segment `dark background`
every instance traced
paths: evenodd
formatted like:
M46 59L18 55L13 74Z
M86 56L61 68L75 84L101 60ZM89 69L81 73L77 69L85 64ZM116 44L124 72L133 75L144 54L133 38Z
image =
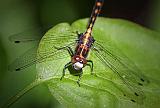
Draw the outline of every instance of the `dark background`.
M26 72L22 72L16 73L7 71L7 65L9 64L26 50L33 45L31 44L25 44L15 45L8 41L8 37L13 34L19 33L31 28L51 25L53 26L59 23L63 22L67 22L71 23L81 18L85 18L90 16L94 2L94 0L0 0L0 106L5 102L6 102L9 97L14 95L20 90L30 83L35 79L36 73L31 71ZM102 12L101 16L105 17L116 18L120 18L132 21L148 28L158 31L160 30L160 17L159 13L160 7L160 0L105 0L105 3ZM51 95L45 85L40 85L32 90L19 100L17 103L13 105L13 108L48 108L52 107L59 108L64 107L57 102Z

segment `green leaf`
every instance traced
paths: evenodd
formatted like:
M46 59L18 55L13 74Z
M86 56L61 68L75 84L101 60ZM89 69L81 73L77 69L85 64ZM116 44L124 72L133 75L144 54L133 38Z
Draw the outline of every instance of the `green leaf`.
M71 26L67 23L63 23L59 24L48 31L42 39L39 46L38 53L38 57L52 56L46 58L44 62L37 65L38 75L39 80L47 80L46 84L47 84L50 91L53 96L61 103L66 107L73 108L77 107L78 108L84 107L87 108L101 108L105 107L110 108L121 108L125 107L132 108L138 107L143 108L155 108L159 106L160 97L159 93L160 87L158 78L160 77L159 71L160 61L159 63L160 55L160 51L157 49L160 49L160 35L155 32L142 27L136 24L127 21L115 19L99 18L96 23L94 27L93 34L95 40L102 42L104 46L109 48L114 51L118 49L124 53L130 60L134 62L137 67L141 70L139 74L144 74L149 81L149 83L140 88L141 89L137 91L142 91L144 98L137 99L140 102L132 102L137 97L130 94L134 92L127 88L127 87L123 82L120 77L113 72L109 68L105 67L95 55L91 51L88 59L92 60L94 64L94 71L97 76L91 75L90 68L86 66L83 70L83 75L80 84L81 86L79 87L76 82L78 77L73 75L67 70L65 77L61 82L60 80L62 73L65 64L69 62L71 58L66 50L56 50L59 48L66 46L70 46L74 49L74 43L72 46L72 43L77 36L75 32L77 31L81 33L85 32L86 26L88 20L86 19L75 21ZM134 79L128 79L129 81L132 80L134 81L129 84L135 88ZM51 55L44 55L43 52L47 52ZM128 65L130 61L126 61L124 65ZM128 96L124 96L125 93ZM121 56L120 54L116 56ZM137 90L136 88L132 90Z
M88 59L93 61L94 65L94 70L93 72L97 75L91 75L90 67L83 67L83 73L82 78L80 82L80 88L77 83L78 77L73 75L75 72L67 69L65 77L60 81L62 74L63 69L65 64L69 62L71 58L66 50L56 50L65 46L70 46L74 50L75 46L74 42L77 37L76 31L83 33L85 32L88 19L79 20L70 25L67 23L61 23L50 29L42 38L37 51L37 60L42 60L36 65L37 71L37 77L36 81L16 95L14 98L12 98L8 104L8 106L13 103L26 92L35 86L45 82L49 89L49 90L54 97L64 106L70 108L126 108L158 108L160 100L160 82L159 78L160 66L160 35L155 32L128 21L118 19L98 18L94 27L93 32L94 39L100 43L105 50L100 54L104 54L104 59L109 61L116 67L118 74L113 70L105 65L99 60L98 55L95 54L93 50L91 50ZM145 79L144 84L138 83L141 78L141 80ZM108 50L113 54L105 54ZM120 64L120 59L123 64ZM134 94L137 92L138 96ZM119 59L113 59L114 57Z

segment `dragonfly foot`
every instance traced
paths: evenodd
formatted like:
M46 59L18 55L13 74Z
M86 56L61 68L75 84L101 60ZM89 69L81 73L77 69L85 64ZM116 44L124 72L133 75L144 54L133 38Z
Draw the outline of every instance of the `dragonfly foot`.
M78 80L77 83L80 88L80 84Z
M63 76L59 79L61 80L65 77Z

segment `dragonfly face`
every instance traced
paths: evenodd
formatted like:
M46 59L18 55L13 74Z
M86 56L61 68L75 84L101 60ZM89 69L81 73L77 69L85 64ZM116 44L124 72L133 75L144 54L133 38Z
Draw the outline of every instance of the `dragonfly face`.
M77 62L73 64L73 66L75 70L79 70L83 68L83 64L81 60L80 62Z
M71 58L71 62L74 64L72 65L75 70L79 70L83 68L87 62L85 58L81 58L80 56L74 56Z

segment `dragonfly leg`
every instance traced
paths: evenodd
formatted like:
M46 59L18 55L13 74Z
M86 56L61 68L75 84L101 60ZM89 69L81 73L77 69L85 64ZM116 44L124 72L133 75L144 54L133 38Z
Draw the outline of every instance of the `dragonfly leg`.
M83 72L81 72L78 79L77 83L80 88L80 82Z
M72 48L67 46L66 48L71 57L75 54L74 53L72 49Z
M85 64L91 68L91 74L93 75L94 74L93 71L93 61L91 60L87 60L87 64Z
M77 30L76 33L78 36L79 39L82 34L83 36L83 33L79 33Z
M64 66L62 76L60 79L61 80L64 78L66 70L72 63L73 62L69 62Z
M59 50L63 50L66 49L70 55L71 57L75 54L74 53L71 47L67 46L63 46L65 47L57 48L55 49Z

